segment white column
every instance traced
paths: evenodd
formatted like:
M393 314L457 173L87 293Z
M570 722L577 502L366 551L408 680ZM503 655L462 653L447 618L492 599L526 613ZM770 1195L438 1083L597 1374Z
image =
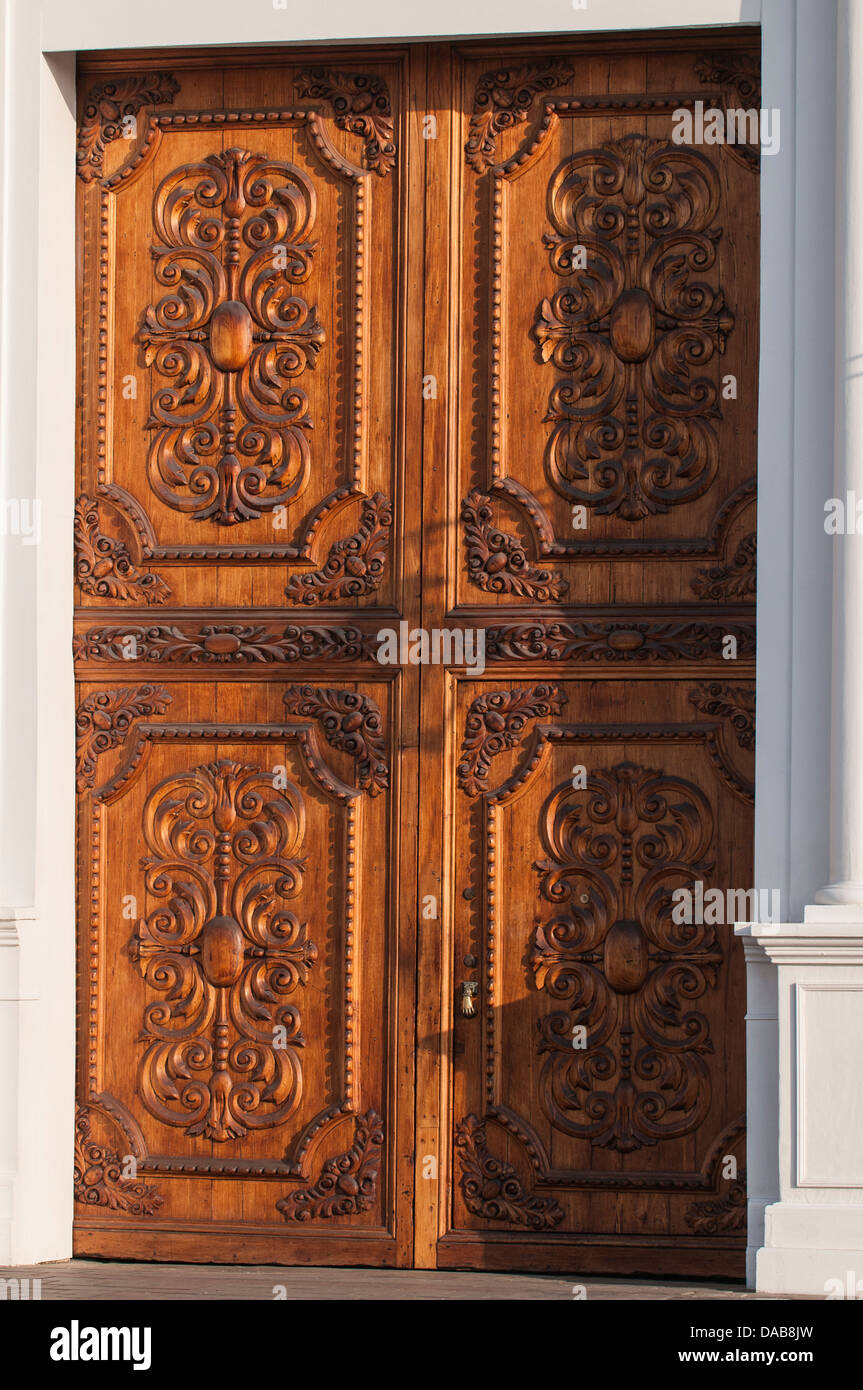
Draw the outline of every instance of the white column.
M836 64L836 331L833 495L844 501L852 494L851 533L833 536L829 883L812 894L801 921L738 927L746 948L750 1002L762 969L774 969L777 1012L778 1114L763 1107L771 1092L764 1065L749 1055L749 1135L759 1155L778 1118L778 1199L762 1205L763 1232L759 1232L758 1200L750 1188L750 1248L754 1258L756 1287L763 1292L845 1298L863 1298L863 1110L858 1061L863 1050L863 537L854 533L854 498L863 501L863 0L841 0L837 7ZM800 666L812 661L807 632L798 628L791 684ZM790 853L806 830L805 811L791 819ZM815 103L817 93L798 86L798 107L802 91ZM801 784L795 794L806 799L807 785ZM817 473L818 458L806 462Z
M863 504L863 5L860 0L841 0L838 8L836 192L837 226L835 460L835 496L844 501L850 493ZM817 903L863 908L863 536L853 531L833 538L834 554L831 756L830 883L816 894ZM845 520L854 528L854 511Z

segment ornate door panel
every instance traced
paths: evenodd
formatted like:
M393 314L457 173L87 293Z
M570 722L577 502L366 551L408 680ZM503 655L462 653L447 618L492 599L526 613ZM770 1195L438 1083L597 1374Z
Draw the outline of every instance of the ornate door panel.
M449 1045L443 1084L420 1116L430 1145L439 1133L448 1179L437 1211L418 1197L417 1223L443 1266L742 1274L745 1239L743 964L732 926L676 922L674 890L752 889L758 208L757 148L675 143L676 111L760 106L757 51L737 43L716 49L700 35L678 41L616 39L459 50L439 56L438 87L459 93L446 145L429 151L459 234L447 264L452 306L437 335L448 348L450 421L434 448L446 458L447 489L426 500L425 560L440 582L423 585L425 625L484 628L486 669L432 673L429 697L446 711L442 740L427 712L424 749L442 789L425 815L446 827L439 856L431 855L425 875L442 881L448 916L437 940L421 940L421 982Z
M400 731L416 723L417 676L375 662L377 628L413 613L416 486L407 478L401 439L416 407L403 399L410 215L401 136L409 56L392 50L306 62L301 56L181 57L162 68L93 59L82 73L78 164L80 223L80 498L76 511L80 944L79 1099L75 1175L77 1253L118 1257L393 1264L411 1259L411 1216L405 1167L412 1137L414 752Z

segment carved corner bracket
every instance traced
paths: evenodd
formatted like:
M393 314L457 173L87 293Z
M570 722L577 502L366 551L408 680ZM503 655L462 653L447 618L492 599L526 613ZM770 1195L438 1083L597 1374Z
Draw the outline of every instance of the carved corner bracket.
M77 1109L75 1131L74 1196L76 1201L85 1205L105 1207L132 1215L153 1215L164 1203L164 1199L156 1187L123 1175L123 1160L113 1149L93 1139L91 1128L91 1109L86 1105Z
M497 138L500 132L526 121L536 96L560 87L574 76L573 68L566 60L551 59L538 63L532 63L509 69L501 69L483 74L478 80L465 150L466 161L477 173L482 174L497 162Z
M562 599L568 591L568 583L559 572L536 567L529 561L524 543L519 537L498 528L493 522L492 497L475 488L463 501L461 509L468 576L472 583L484 591L531 599L539 603Z
M98 499L84 494L76 502L74 519L75 573L82 592L95 597L126 601L142 600L149 605L163 604L171 594L169 586L158 574L141 570L133 562L125 542L104 533Z
M348 1216L371 1209L375 1199L384 1134L383 1124L378 1114L371 1108L363 1117L356 1116L353 1144L345 1152L326 1161L316 1182L310 1186L293 1191L276 1202L276 1207L286 1221L303 1222L335 1216Z
M172 698L165 687L152 684L144 684L139 686L108 690L98 690L86 696L79 705L76 717L76 782L79 792L94 786L98 759L103 753L121 744L136 719L164 712Z
M695 63L695 71L701 83L718 85L721 89L723 111L727 114L730 105L738 105L745 109L754 109L761 113L761 82L760 59L757 54L729 51L700 56ZM746 168L754 172L758 171L760 164L760 150L758 146L740 145L728 142L726 146L728 153Z
M291 576L285 590L286 596L293 601L307 605L338 599L361 597L378 589L382 581L393 518L392 503L379 491L364 501L359 528L351 535L334 543L331 547L325 564L319 570Z
M296 85L301 97L326 101L332 105L337 127L363 138L365 167L383 177L394 167L396 155L391 104L388 87L382 78L364 73L349 73L321 68L309 68L297 74Z
M170 73L153 73L133 74L94 86L87 96L79 124L76 163L78 176L86 183L102 178L105 146L125 134L124 125L129 118L133 119L142 107L172 104L181 86Z
M283 698L289 713L320 723L326 740L331 746L352 756L356 762L358 787L373 797L389 787L389 776L380 710L372 697L348 691L304 685L291 687Z
M488 777L491 761L500 752L518 746L530 720L558 716L567 698L556 687L547 684L521 689L490 692L476 698L468 709L461 760L457 772L458 785L471 799L488 790Z
M712 602L754 601L756 593L757 538L754 532L742 537L732 558L715 565L699 569L690 586L699 598Z
M455 1142L462 1169L460 1185L464 1201L468 1211L487 1220L510 1223L536 1230L554 1229L563 1219L564 1213L554 1198L537 1196L525 1188L516 1170L502 1159L495 1158L488 1150L485 1122L470 1114L456 1127Z

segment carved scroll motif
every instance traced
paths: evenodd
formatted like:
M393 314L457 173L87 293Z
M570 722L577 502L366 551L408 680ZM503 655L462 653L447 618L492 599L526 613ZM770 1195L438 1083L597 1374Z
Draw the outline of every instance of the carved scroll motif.
M153 432L148 461L149 482L158 498L172 509L225 526L256 518L297 498L307 486L310 470L308 397L297 381L314 363L326 336L315 309L296 291L311 275L315 244L310 238L316 216L316 195L309 178L293 165L236 147L176 169L159 184L153 207L155 278L168 292L146 309L139 335L147 362L163 380L153 391L147 429Z
M250 1130L276 1127L297 1109L303 1091L299 1050L305 1045L299 1010L290 999L307 981L318 954L307 927L287 905L301 894L304 872L305 809L300 791L292 782L275 791L272 772L223 759L164 780L150 792L144 810L143 835L150 854L144 861L147 894L157 904L137 923L129 953L150 989L163 997L144 1008L142 1038L147 1046L138 1066L138 1090L147 1109L162 1122L219 1143L243 1137Z
M735 320L713 275L721 229L715 224L721 198L718 174L708 157L665 141L632 134L577 155L560 166L550 182L549 203L553 232L544 237L555 274L575 279L540 303L533 330L542 358L564 373L552 389L547 420L553 425L545 460L550 483L569 501L631 523L700 497L712 484L718 468L718 443L714 422L720 418L717 374L710 364L724 349Z

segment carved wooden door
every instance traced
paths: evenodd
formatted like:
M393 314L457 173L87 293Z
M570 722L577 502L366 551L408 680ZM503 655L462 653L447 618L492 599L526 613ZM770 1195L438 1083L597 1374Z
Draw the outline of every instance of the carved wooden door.
M416 674L378 665L375 634L382 622L411 618L416 593L417 489L404 439L420 400L405 402L405 322L412 307L406 272L412 233L393 133L403 114L404 52L327 57L327 66L261 53L140 63L92 60L80 76L80 498L76 512L80 945L80 1048L75 1180L77 1253L138 1258L386 1264L410 1261L416 756Z
M676 923L674 890L752 888L758 197L758 148L674 142L675 112L759 107L758 55L751 42L716 50L700 34L680 41L619 39L463 48L435 59L436 87L455 96L429 152L438 219L455 227L455 244L441 249L427 306L427 371L445 375L448 411L427 412L425 498L423 625L482 627L487 638L485 671L431 671L423 686L425 787L442 789L421 799L420 846L442 845L425 876L438 879L449 915L437 937L420 921L421 995L449 1043L443 1085L434 1084L431 1053L418 1052L419 1146L440 1144L445 1170L438 1207L418 1183L418 1246L434 1243L438 1265L697 1275L744 1273L744 962L731 925Z
M674 889L751 887L758 206L757 150L674 143L674 111L760 104L752 40L692 38L390 48L88 58L81 71L79 157L79 498L76 515L79 843L79 1028L75 1251L123 1258L739 1274L744 1240L743 967L730 926L673 921ZM378 633L482 633L484 662L383 664Z

